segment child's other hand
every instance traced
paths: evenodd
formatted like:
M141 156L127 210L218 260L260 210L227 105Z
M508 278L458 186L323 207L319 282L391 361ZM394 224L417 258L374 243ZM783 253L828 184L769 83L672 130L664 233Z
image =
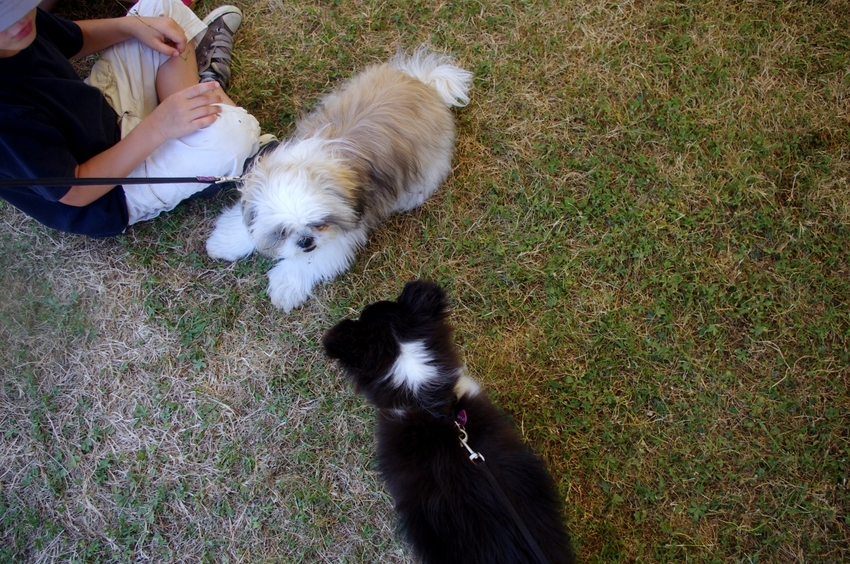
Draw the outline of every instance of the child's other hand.
M160 135L163 143L169 139L180 138L215 122L217 115L221 110L220 106L212 105L222 102L220 86L216 81L210 81L197 84L177 92L164 100L157 107L143 122L147 122L153 129L154 134Z
M168 17L137 17L137 24L133 29L133 36L146 46L167 56L179 56L187 48L187 39L183 29L172 19Z

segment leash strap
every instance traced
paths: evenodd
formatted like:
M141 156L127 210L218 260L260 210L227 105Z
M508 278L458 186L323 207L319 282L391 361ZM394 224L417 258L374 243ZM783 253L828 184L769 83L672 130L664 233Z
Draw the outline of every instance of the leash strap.
M479 462L473 462L477 467L481 468L496 492L501 501L509 510L513 519L520 530L527 543L532 550L539 564L549 564L545 556L511 503L486 464L482 457Z
M112 185L155 184L170 184L193 183L215 184L240 181L242 177L200 176L187 177L138 178L45 178L23 179L0 179L0 188L10 188L40 186L89 186Z
M528 545L532 550L539 564L549 564L548 560L545 556L529 530L506 495L487 465L483 456L479 453L474 451L467 443L468 437L464 425L466 421L466 412L462 410L458 415L458 420L454 422L460 433L460 441L462 446L470 453L469 458L474 465L482 470L493 488L502 504L507 508L511 516Z

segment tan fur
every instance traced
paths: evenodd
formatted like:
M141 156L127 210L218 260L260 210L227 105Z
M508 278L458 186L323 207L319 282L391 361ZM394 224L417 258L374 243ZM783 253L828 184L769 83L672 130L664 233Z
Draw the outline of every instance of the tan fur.
M407 208L395 205L401 190L416 182L418 173L438 155L453 152L455 133L453 117L435 89L387 65L371 66L348 81L341 89L326 96L316 110L298 123L296 136L301 139L315 137L333 141L335 151L345 155L347 164L358 179L357 186L346 186L358 200L367 199L364 207L372 212L365 219L371 228L392 212ZM375 183L374 172L377 167L385 176L385 183Z

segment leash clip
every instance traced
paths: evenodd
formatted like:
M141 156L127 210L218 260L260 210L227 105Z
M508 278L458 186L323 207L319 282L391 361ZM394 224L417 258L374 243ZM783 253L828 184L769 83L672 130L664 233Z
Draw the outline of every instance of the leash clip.
M455 420L455 424L458 429L459 433L459 439L462 446L466 449L469 454L469 460L475 463L479 462L485 462L485 458L479 453L474 451L467 443L468 437L467 433L463 425L456 421Z
M226 176L199 176L195 178L198 182L214 184L218 184L228 182L237 182L242 180L241 176L228 177Z

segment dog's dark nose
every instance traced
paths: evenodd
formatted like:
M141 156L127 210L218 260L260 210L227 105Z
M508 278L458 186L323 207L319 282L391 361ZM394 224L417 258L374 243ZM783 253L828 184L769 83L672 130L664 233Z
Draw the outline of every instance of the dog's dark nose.
M307 252L309 252L313 250L315 246L314 243L314 238L310 236L306 236L298 240L296 245Z

